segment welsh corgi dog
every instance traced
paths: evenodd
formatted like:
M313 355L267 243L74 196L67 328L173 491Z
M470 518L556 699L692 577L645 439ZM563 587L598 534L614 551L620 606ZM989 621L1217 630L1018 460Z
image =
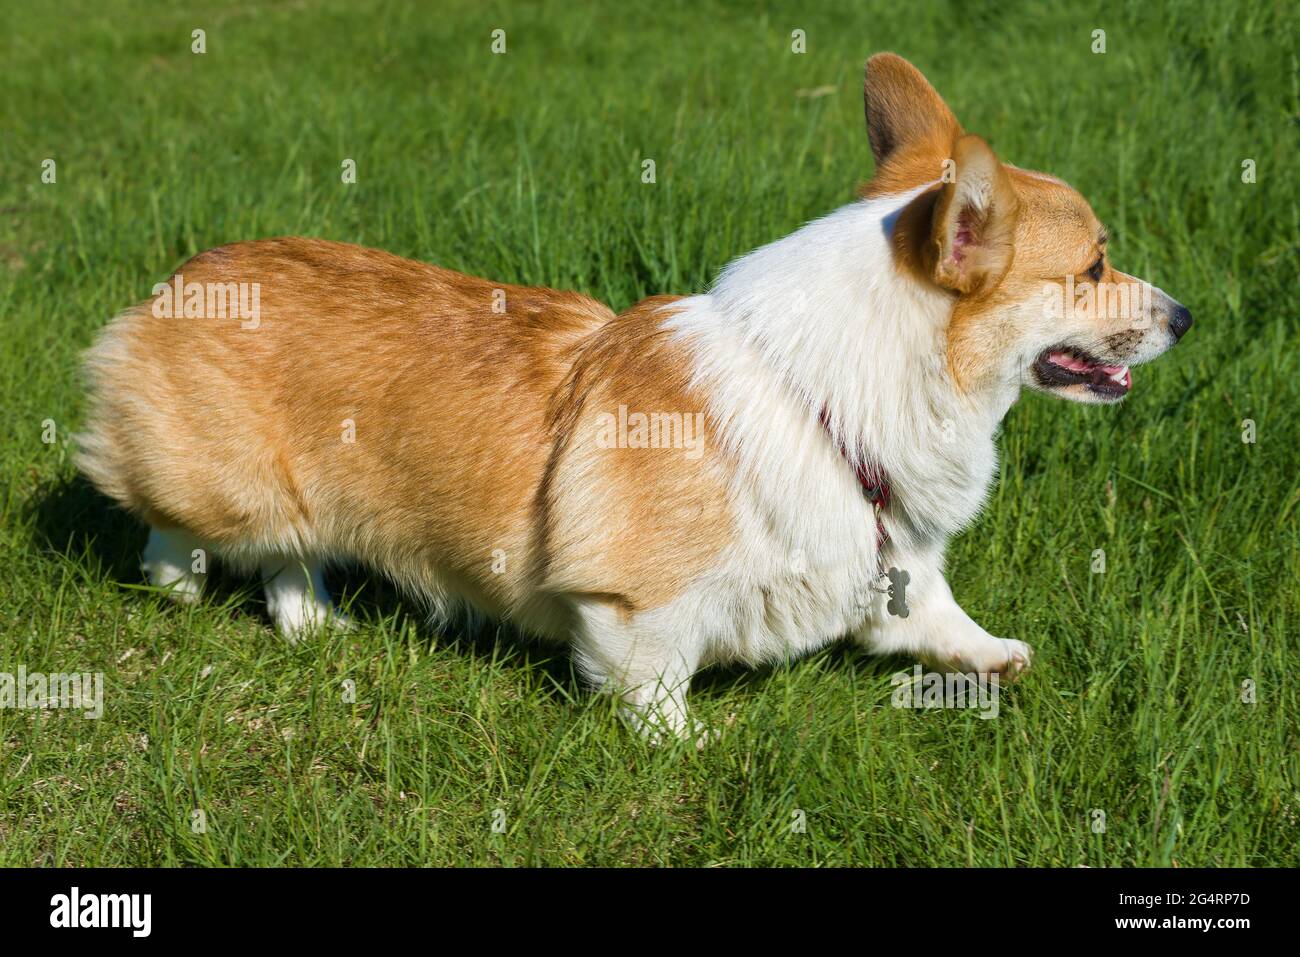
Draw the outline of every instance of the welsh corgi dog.
M782 662L847 636L873 653L906 654L943 669L1014 677L1031 664L1025 642L992 635L962 611L943 576L945 544L979 512L995 472L997 427L1024 387L1087 404L1117 403L1133 389L1130 368L1163 354L1191 327L1190 311L1157 288L1111 267L1105 229L1083 197L1059 178L1004 164L981 137L966 133L924 75L901 57L881 52L867 62L864 107L876 172L855 201L729 264L706 294L650 297L619 314L583 294L488 281L363 247L296 237L234 243L194 256L148 300L114 319L86 355L92 409L79 443L79 466L97 487L150 525L142 566L150 582L186 602L201 594L209 555L264 579L269 615L287 638L346 623L326 594L322 566L354 561L386 575L437 613L471 610L568 645L581 672L596 688L619 696L633 724L649 735L697 736L684 700L692 674L716 662Z

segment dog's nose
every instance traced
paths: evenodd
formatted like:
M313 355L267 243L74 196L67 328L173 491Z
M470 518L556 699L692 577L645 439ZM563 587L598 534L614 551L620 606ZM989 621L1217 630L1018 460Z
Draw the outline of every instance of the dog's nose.
M1175 341L1179 340L1193 324L1193 316L1185 306L1178 305L1173 312L1169 320L1169 329Z

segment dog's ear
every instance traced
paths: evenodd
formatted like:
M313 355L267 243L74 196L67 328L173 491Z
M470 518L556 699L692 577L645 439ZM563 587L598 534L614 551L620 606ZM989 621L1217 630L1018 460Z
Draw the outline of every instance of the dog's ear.
M1014 236L1019 204L1006 169L985 141L977 135L964 135L956 142L952 155L951 175L945 176L934 208L931 239L936 254L934 277L937 284L961 293L973 293L998 282L1010 267L1014 251Z
M920 183L939 178L938 162L949 155L953 143L961 134L961 127L943 100L920 72L906 60L894 53L879 53L868 59L864 84L864 98L869 140L878 171L892 158L902 154L911 154L917 161L934 160L935 166Z

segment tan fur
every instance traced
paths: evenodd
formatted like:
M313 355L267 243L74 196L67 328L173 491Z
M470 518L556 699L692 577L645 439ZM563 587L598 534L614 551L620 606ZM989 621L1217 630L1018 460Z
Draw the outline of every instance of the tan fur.
M1103 250L1096 241L1103 229L1088 203L1076 190L1055 177L1000 163L980 137L967 136L941 97L918 70L896 54L882 52L869 59L865 81L866 113L877 167L873 179L859 192L867 197L897 193L942 179L945 160L954 159L958 177L971 161L994 163L995 209L1000 212L981 249L982 260L976 276L965 278L950 273L944 254L952 233L954 183L940 183L916 198L900 215L893 239L898 269L953 290L956 295L949 330L949 368L956 382L966 390L979 388L1012 336L994 320L1004 304L1040 294L1044 282L1063 283L1067 274L1088 282L1084 274ZM1119 318L1103 314L1098 321L1104 326L1113 322L1116 341L1126 334ZM1102 282L1137 281L1106 266Z
M605 596L622 608L661 604L723 545L728 514L720 483L697 461L635 449L596 449L592 417L603 408L686 409L700 404L686 392L684 360L665 339L651 300L615 319L610 309L580 294L491 282L360 247L307 239L288 238L229 245L196 256L178 271L186 283L261 283L261 317L256 329L231 318L157 318L149 301L113 321L89 355L93 402L80 465L100 489L157 526L180 526L237 558L253 544L299 555L345 555L387 567L406 583L445 579L489 609L507 613L548 587ZM505 293L505 314L491 310L497 289ZM621 532L629 527L659 533L637 539ZM355 424L355 442L343 441L348 422Z
M662 322L667 314L662 308L682 297L661 296L643 300L588 338L553 406L558 466L548 477L552 514L545 526L549 535L538 557L556 570L546 578L547 590L590 591L592 581L625 612L666 604L684 584L710 568L733 532L725 474L715 469L722 450L713 445L694 462L682 454L630 448L600 449L596 418L602 413L614 414L620 404L645 412L665 410L704 414L704 397L689 387L689 365L679 343L671 342ZM705 441L716 439L717 431L705 414Z
M962 134L962 128L943 100L915 66L892 52L873 55L868 62L864 82L864 98L869 136L876 165L874 177L861 191L866 198L903 192L941 178L943 160L951 156L954 144Z
M1103 228L1087 202L1078 192L1058 179L1003 164L1010 184L1018 200L1013 262L989 295L966 298L956 304L950 328L950 364L958 381L969 388L978 385L985 370L992 368L1008 342L1007 330L1000 329L994 317L1003 304L1042 295L1045 283L1064 284L1064 276L1073 275L1079 283L1090 281L1084 273L1105 250L1097 242ZM1128 327L1128 321L1105 313L1097 318L1104 331L1113 323L1116 331ZM1132 281L1136 279L1114 271L1106 263L1101 282Z

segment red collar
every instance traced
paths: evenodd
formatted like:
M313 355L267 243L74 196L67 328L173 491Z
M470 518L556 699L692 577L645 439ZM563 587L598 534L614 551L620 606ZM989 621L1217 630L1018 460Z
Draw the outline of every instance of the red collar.
M888 476L882 467L874 463L859 463L854 461L843 444L836 439L830 427L829 412L824 408L820 412L819 420L847 463L853 468L864 496L873 506L876 519L879 545L883 546L887 538L881 517L881 511L890 504L890 484Z

